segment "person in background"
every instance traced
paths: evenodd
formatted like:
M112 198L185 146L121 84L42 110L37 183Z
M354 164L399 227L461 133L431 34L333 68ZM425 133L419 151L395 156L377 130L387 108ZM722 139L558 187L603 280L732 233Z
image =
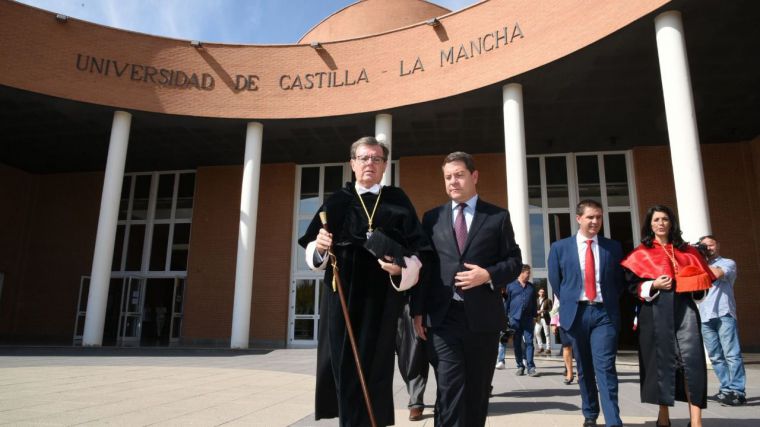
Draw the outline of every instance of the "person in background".
M551 355L550 322L551 322L550 313L552 306L552 302L546 295L546 288L538 288L537 308L536 321L534 329L534 334L538 349L538 354Z
M559 318L559 300L557 300L550 313L551 317L550 323L553 333L562 347L562 355L564 366L564 377L563 381L565 385L569 385L573 383L574 376L572 358L573 358L572 347L572 342L570 338L560 326Z
M534 361L533 331L536 306L535 287L529 280L531 272L530 265L523 265L521 273L518 278L507 286L507 299L506 308L509 325L514 331L513 341L516 365L517 369L515 373L519 376L524 375L527 366L529 376L534 377L538 375ZM523 343L525 347L523 352Z
M746 404L745 386L746 376L740 347L737 320L736 303L734 293L734 285L737 275L736 263L732 260L720 256L720 245L714 236L708 235L700 238L699 243L704 246L709 266L716 278L705 299L698 305L701 319L701 328L704 344L713 367L714 372L720 383L720 388L715 397L723 406L737 406Z
M505 328L500 335L498 352L497 359L497 363L495 367L496 370L503 370L506 366L505 361L506 353L508 342L510 337L514 331L505 324ZM508 308L507 305L507 300L506 287L501 288L501 295L503 299L505 314L506 316Z

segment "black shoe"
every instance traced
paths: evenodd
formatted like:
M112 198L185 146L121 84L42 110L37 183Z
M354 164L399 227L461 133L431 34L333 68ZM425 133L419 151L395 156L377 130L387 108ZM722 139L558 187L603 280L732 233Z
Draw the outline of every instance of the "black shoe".
M515 373L515 375L519 376L523 376L525 373L525 368L523 367L518 367Z
M596 419L589 418L585 418L583 425L583 427L595 427L597 426Z
M563 381L565 385L571 385L574 379L574 375L569 378L564 378Z
M734 392L730 392L725 395L724 399L720 400L720 404L723 406L740 406L746 404L746 397L738 394Z
M718 392L718 393L713 396L709 397L712 399L719 402L723 401L726 397L727 395L728 394L721 391Z

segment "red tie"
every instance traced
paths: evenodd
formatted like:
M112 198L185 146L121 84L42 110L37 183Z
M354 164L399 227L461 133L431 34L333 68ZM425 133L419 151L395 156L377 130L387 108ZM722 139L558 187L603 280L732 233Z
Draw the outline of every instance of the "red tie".
M584 282L585 293L589 301L594 301L596 297L595 263L592 247L593 240L586 240L587 245L585 261Z

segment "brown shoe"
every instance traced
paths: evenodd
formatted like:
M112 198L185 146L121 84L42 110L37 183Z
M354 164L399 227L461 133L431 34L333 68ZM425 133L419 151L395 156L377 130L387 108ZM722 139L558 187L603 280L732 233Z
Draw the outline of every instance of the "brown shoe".
M415 407L410 409L409 418L410 421L417 421L422 420L423 416L422 416L424 408L420 407Z

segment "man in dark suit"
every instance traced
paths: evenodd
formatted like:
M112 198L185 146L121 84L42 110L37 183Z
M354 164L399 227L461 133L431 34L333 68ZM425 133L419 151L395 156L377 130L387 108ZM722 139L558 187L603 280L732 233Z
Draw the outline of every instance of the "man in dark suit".
M578 369L584 419L584 427L595 426L600 409L599 398L607 426L621 426L622 422L619 415L618 398L618 380L615 364L620 323L619 300L625 285L621 266L622 250L619 243L598 235L603 223L602 205L593 200L583 200L577 206L575 216L580 228L576 235L552 243L548 260L549 280L560 300L560 326L573 338L573 347Z
M437 395L435 411L435 425L440 426L482 426L486 421L489 391L497 354L499 333L507 323L500 290L518 276L522 266L520 250L515 241L509 214L506 210L480 200L476 188L478 174L471 156L461 151L446 156L443 166L445 188L451 201L426 213L423 218L423 228L431 240L435 254L429 259L423 260L424 278L413 298L412 311L415 316L415 328L418 335L427 341L430 361L434 368L437 382Z

